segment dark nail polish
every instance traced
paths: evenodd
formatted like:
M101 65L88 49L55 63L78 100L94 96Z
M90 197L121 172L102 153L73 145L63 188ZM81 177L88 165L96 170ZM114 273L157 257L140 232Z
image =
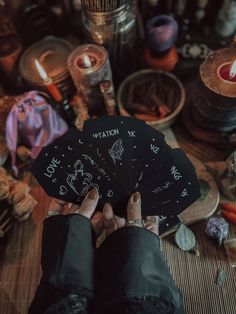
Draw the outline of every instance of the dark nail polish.
M94 188L90 190L88 194L88 198L92 200L96 200L97 196L98 196L98 192L97 189Z
M141 197L139 192L135 192L132 196L133 197L133 201L134 203L138 203L139 202Z

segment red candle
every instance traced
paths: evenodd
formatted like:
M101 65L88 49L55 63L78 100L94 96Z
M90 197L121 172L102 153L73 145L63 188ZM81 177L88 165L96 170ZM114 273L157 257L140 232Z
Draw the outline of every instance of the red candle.
M232 62L234 63L225 63L220 66L218 70L218 74L220 78L226 81L232 82L236 82L236 61Z
M48 91L52 97L56 102L58 102L62 101L63 98L62 95L59 90L53 82L53 80L47 76L47 74L42 66L38 61L39 60L35 60L35 64L37 69L39 73L39 74L43 80L43 83L46 87Z

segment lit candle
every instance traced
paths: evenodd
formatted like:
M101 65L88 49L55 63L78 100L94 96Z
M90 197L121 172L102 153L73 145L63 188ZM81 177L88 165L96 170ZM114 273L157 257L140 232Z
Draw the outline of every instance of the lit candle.
M219 77L224 80L230 82L236 82L236 60L232 63L225 63L220 66L218 72Z
M70 55L67 62L68 68L72 77L74 83L78 93L86 104L90 115L101 115L106 114L105 106L103 96L99 88L99 84L105 81L109 81L113 90L112 76L109 59L108 53L104 47L96 45L90 44L84 44L75 49Z
M77 63L80 68L91 68L96 62L95 58L91 58L91 56L89 56L86 54L84 55L82 55L79 59L78 57Z
M46 87L48 91L52 97L56 102L61 102L63 99L62 95L59 90L53 82L54 81L50 78L48 76L41 64L37 61L39 60L35 60L35 65L39 73L39 74L43 80L43 83Z

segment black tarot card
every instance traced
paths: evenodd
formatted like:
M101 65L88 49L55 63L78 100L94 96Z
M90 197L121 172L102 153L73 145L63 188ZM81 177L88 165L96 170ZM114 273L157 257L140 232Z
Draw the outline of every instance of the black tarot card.
M152 179L149 180L149 184L144 183L140 188L140 192L142 197L143 211L147 210L152 212L152 214L175 215L179 213L195 201L200 197L199 187L194 168L182 150L178 149L169 149L169 151L165 156L164 162L162 163L161 172L155 174ZM155 168L153 166L153 172L155 172ZM157 166L157 167L159 171L159 166Z
M133 159L138 160L134 156L133 148L136 129L143 128L145 124L140 120L124 117L104 117L98 120L89 120L85 122L83 131L89 138L93 139L93 145L99 148L102 154L106 159L106 165L116 176L121 185L125 185L125 188L129 194L133 191L133 174L135 170L133 166Z
M39 155L31 170L32 172L48 194L53 197L80 204L84 197L93 186L99 190L99 209L107 202L111 203L114 207L116 209L124 210L123 202L127 199L128 196L126 191L116 184L115 180L112 179L103 167L101 167L94 157L92 148L81 143L81 147L73 148L69 145L54 145L55 143L42 150Z
M147 166L144 159L150 156L150 151L154 152L153 159L157 159L156 153L164 144L164 135L156 130L150 127L140 120L128 117L105 117L97 120L86 120L83 132L89 136L95 138L96 142L100 144L103 155L107 155L107 151L110 156L106 160L108 166L116 175L121 184L124 184L125 179L125 186L130 193L135 191L137 182L142 174L142 168ZM104 151L106 146L108 146L109 150Z
M140 191L142 199L142 215L162 215L174 217L197 199L200 194L194 167L182 150L177 149L173 150L166 143L163 134L137 119L128 117L105 117L86 121L83 132L73 129L68 130L64 135L42 150L32 166L32 172L45 190L50 196L80 204L83 198L93 186L99 190L99 199L98 210L102 208L105 202L109 202L113 207L115 214L125 216L128 199L133 192Z
M178 215L176 216L165 216L161 215L163 216L158 216L158 223L159 235L161 236L168 231L177 226L181 223L181 220Z

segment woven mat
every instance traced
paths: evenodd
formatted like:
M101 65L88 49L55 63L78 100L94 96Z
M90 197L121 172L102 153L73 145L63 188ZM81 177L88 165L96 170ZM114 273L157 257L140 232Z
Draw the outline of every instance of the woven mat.
M178 249L174 242L174 235L169 236L161 240L162 242L162 250L167 261L176 283L182 293L185 307L186 313L191 314L198 314L202 313L207 314L236 314L236 269L231 267L230 266L223 246L219 248L207 238L204 232L205 222L201 222L191 227L197 238L200 253L200 257L196 256L194 252L185 252ZM225 282L222 286L218 286L215 282L219 268L223 268L227 274ZM229 237L236 237L236 228L231 227L231 233Z

